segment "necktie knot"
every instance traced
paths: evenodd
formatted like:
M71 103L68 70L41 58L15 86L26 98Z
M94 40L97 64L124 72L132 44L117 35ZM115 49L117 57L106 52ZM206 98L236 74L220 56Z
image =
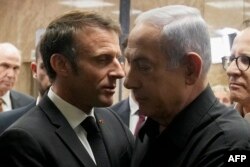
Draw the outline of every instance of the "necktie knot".
M90 116L88 117L81 123L82 127L86 130L87 134L91 134L98 133L99 131L99 130L96 123L94 118Z

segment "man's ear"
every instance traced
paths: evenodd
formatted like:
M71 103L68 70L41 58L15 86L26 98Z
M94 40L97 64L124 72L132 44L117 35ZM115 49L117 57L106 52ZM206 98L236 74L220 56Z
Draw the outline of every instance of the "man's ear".
M69 64L68 60L61 54L56 54L58 53L54 54L53 54L50 59L50 63L53 69L57 74L58 75L66 76L70 75L71 67Z
M201 56L194 52L189 52L185 57L185 78L186 84L191 85L195 83L200 76L202 69L202 61Z
M37 77L37 63L33 61L33 63L32 61L30 67L31 69L33 78L36 79Z

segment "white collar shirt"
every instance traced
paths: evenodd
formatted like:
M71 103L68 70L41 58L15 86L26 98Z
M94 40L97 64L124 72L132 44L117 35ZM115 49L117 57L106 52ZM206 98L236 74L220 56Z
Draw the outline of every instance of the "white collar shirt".
M10 91L8 91L0 98L2 98L4 102L3 101L2 107L4 112L12 110L12 105L10 97Z
M139 107L136 101L133 99L131 94L129 95L129 99L130 115L129 128L132 133L134 134L137 122L138 122L139 118L138 111Z
M66 119L70 125L77 135L79 139L87 151L88 153L95 163L96 163L92 150L88 142L87 137L87 133L84 128L80 125L84 119L85 120L88 116L91 116L95 119L94 114L94 109L92 109L89 115L88 115L83 111L67 102L61 98L56 94L53 92L52 88L50 88L48 94L48 96L51 100L56 106L60 111Z

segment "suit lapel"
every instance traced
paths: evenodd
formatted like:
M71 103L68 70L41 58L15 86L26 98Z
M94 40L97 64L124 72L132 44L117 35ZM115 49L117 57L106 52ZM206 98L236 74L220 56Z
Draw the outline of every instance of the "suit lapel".
M131 162L131 167L133 167L144 166L140 164L142 163L146 160L143 160L145 157L149 147L151 141L155 139L155 137L159 135L159 124L151 119L152 118L148 118L145 123L144 125L139 132L138 136L136 139L135 147L134 150Z
M96 167L95 163L93 161L89 155L85 148L80 141L75 132L64 117L59 110L47 96L45 96L39 104L39 105L48 117L53 125L54 125L56 129L55 132L57 135L63 142L66 146L80 161L85 167Z
M130 119L130 114L131 110L130 112L129 98L126 99L121 101L113 106L110 107L112 110L116 112L125 124L129 127Z
M123 119L126 125L129 127L130 121L130 114L131 110L130 112L130 107L128 98L124 101L123 105L122 109L123 107L123 112L120 112L121 116Z
M131 167L139 167L141 162L142 162L143 159L146 154L148 147L149 139L147 135L145 135L143 139L136 138L136 141L135 146L136 144L136 149L134 149L134 150L131 162Z
M118 159L119 161L119 156L117 153L117 149L114 140L116 136L114 134L111 130L112 128L110 127L115 126L109 119L110 119L109 115L105 114L106 113L107 113L104 108L102 109L95 108L95 114L97 121L97 123L99 127L103 137L104 143L108 154L109 160L110 158L111 166L115 167L120 165L119 164Z
M86 150L78 138L74 131L70 128L66 126L63 127L63 126L56 130L56 132L60 138L64 141L65 145L70 149L81 162L86 167L96 167L96 166Z
M17 108L18 106L18 104L17 104L19 100L17 96L16 96L14 91L11 90L10 93L10 97L12 108L13 109Z

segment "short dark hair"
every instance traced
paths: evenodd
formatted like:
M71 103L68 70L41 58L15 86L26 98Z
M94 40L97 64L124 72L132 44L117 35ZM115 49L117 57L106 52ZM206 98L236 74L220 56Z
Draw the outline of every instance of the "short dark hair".
M119 24L109 18L93 12L76 11L72 11L57 18L50 23L46 29L45 33L41 40L40 46L40 50L46 70L49 77L52 81L56 78L56 73L51 66L50 61L51 56L56 53L61 54L67 58L71 64L73 70L77 73L77 54L78 52L75 40L76 38L76 32L81 31L87 28L92 27L98 27L106 30L110 30L115 32L120 35L121 31Z

